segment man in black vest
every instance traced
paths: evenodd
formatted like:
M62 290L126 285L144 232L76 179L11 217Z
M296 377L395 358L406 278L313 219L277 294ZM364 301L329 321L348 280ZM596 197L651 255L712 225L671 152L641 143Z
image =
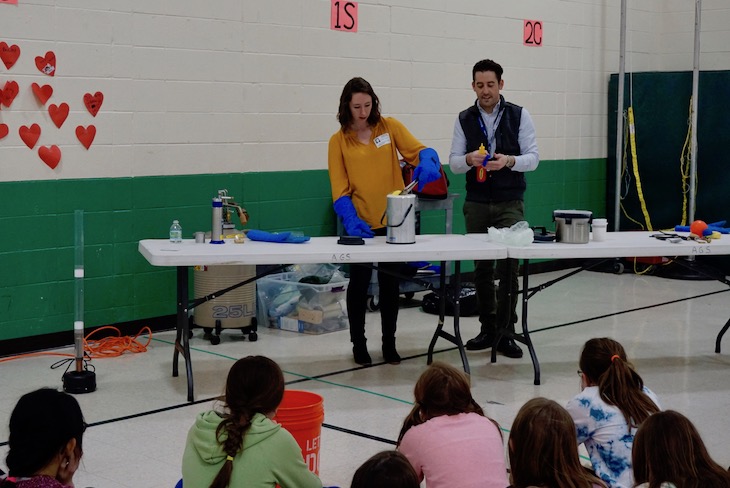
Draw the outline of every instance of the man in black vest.
M467 233L486 233L489 227L506 228L524 219L524 194L526 187L524 172L535 170L539 163L534 124L527 110L504 99L500 92L504 85L502 66L486 58L474 64L472 87L477 96L475 104L461 112L455 122L449 164L453 174L466 173L466 196L463 209ZM480 350L492 347L497 327L513 329L517 319L516 313L518 282L518 261L514 259L475 261L475 283L481 327L480 333L466 344L467 350ZM502 338L496 350L511 358L522 358L522 349L510 338ZM495 286L495 276L499 281L499 287Z

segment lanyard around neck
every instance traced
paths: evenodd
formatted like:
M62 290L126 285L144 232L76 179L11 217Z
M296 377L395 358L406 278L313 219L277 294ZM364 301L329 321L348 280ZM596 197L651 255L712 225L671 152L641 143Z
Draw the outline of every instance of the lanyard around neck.
M494 123L491 138L483 119L482 112L478 105L478 101L477 104L478 116L478 120L480 128L482 132L487 140L488 150L489 154L493 154L496 149L496 129L500 123L503 112L502 108L501 103Z

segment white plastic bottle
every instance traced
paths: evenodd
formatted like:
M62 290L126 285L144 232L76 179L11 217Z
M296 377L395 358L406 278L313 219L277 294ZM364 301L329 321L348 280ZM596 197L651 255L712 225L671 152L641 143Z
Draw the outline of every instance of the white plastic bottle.
M171 243L182 243L182 230L178 220L174 220L170 228L169 237Z

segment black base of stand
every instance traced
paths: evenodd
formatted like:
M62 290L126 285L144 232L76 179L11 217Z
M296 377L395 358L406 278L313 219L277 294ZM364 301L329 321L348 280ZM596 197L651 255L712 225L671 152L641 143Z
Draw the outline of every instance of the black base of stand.
M94 392L96 389L96 376L94 372L86 370L87 371L72 371L66 372L63 376L63 387L65 392L73 394L80 394Z

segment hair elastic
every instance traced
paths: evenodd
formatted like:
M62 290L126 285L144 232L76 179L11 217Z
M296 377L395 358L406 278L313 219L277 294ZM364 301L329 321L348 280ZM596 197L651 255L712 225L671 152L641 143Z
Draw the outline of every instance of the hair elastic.
M617 359L620 359L620 356L615 354L611 358L611 362L612 362Z
M228 455L226 459L228 461L232 461L235 459L232 456Z

